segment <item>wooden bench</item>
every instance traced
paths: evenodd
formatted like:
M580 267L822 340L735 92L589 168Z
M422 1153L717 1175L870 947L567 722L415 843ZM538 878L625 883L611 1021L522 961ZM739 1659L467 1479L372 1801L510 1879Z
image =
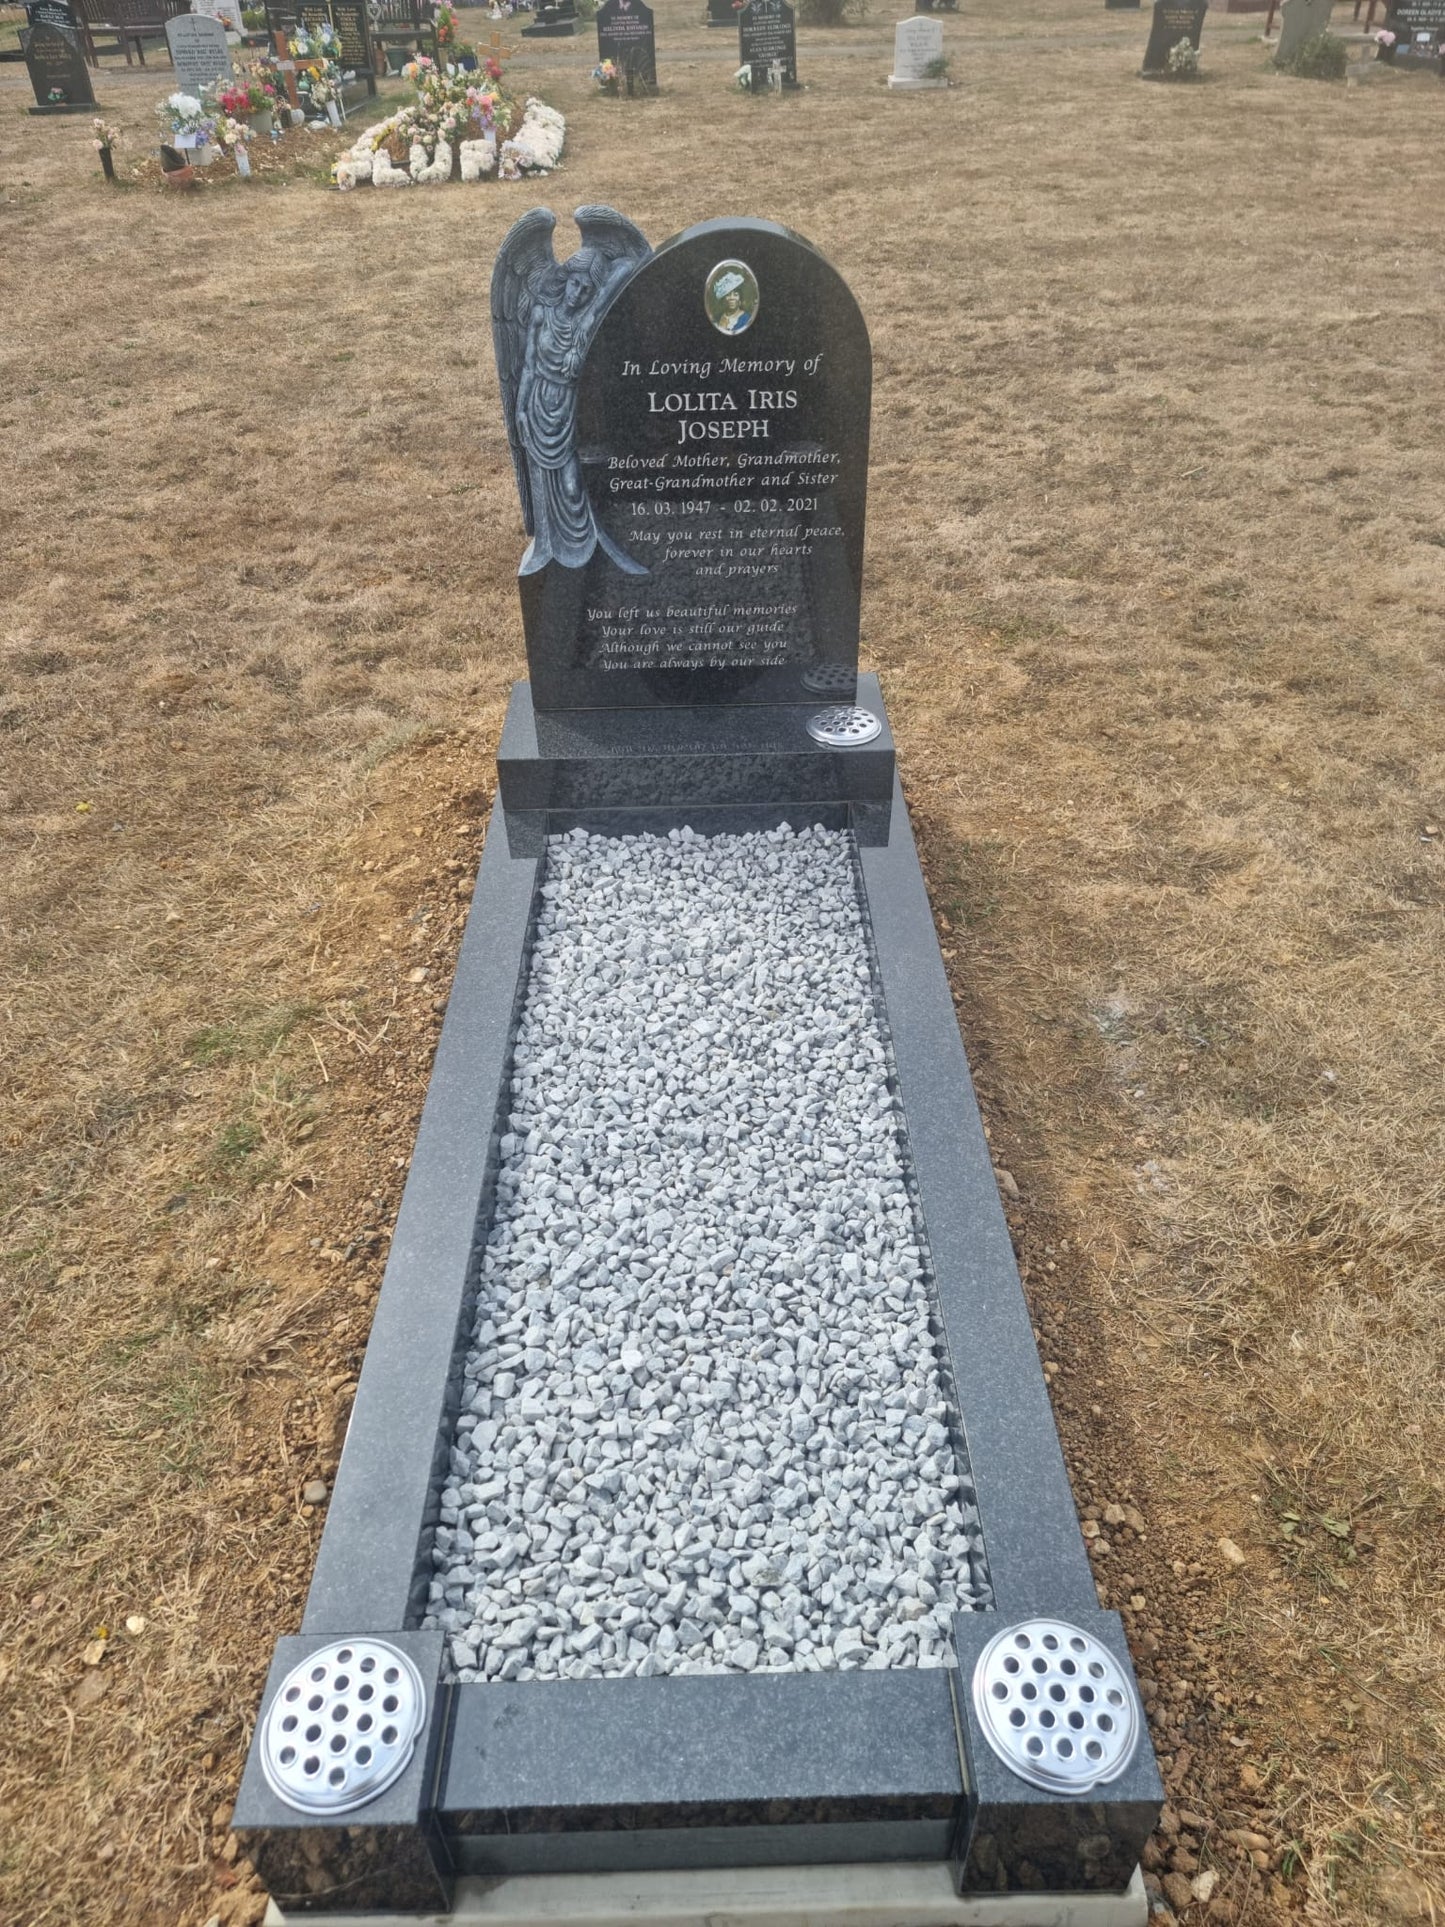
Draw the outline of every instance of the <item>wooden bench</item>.
M123 53L128 65L133 65L136 59L145 67L144 37L158 38L165 42L166 21L190 12L189 0L72 0L87 61L97 67L99 51Z

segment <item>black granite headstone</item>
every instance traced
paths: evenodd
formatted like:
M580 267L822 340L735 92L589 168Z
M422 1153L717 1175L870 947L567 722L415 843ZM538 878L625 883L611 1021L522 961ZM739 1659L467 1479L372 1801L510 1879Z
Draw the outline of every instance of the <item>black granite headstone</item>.
M655 30L653 10L642 0L602 0L596 15L599 61L613 60L630 96L640 90L655 91L657 87Z
M33 114L60 114L93 111L96 105L79 33L73 29L41 19L21 32L22 49L37 103L28 110Z
M51 25L73 32L79 33L79 23L74 10L65 0L30 0L26 7L27 24L32 27L41 24Z
M1393 0L1384 23L1384 31L1395 36L1393 42L1379 44L1379 58L1404 70L1445 72L1445 0Z
M519 576L533 693L538 708L644 708L716 702L804 702L817 693L850 700L856 673L871 392L871 355L865 321L841 277L813 246L784 227L756 220L711 221L686 230L639 264L605 277L594 245L538 285L550 307L508 294L508 252L535 244L523 224L545 220L549 261L551 217L537 210L508 236L493 283L494 325L518 468L532 541ZM602 316L582 353L571 419L566 381L594 287ZM606 209L583 209L585 219L622 221Z
M707 0L707 13L703 23L705 27L731 29L735 24L737 9L733 0Z
M573 37L576 31L576 11L575 0L539 0L534 9L533 25L521 29L522 37Z
M353 70L360 76L373 74L375 61L365 0L331 0L330 13L340 41L340 62L343 68Z
M1208 0L1155 0L1151 30L1141 71L1144 76L1155 77L1167 72L1170 51L1182 40L1187 40L1198 51Z
M770 71L776 66L781 70L781 84L786 88L795 88L797 84L795 13L788 0L752 0L738 13L740 63L753 69L753 91L760 91L767 85Z

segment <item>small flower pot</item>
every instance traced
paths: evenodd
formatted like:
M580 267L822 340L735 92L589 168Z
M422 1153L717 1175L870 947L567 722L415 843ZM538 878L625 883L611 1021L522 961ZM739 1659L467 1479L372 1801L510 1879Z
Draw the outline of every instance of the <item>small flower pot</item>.
M171 188L186 189L195 186L195 168L189 164L179 168L164 170L162 177L164 184Z
M252 115L248 122L254 137L258 139L269 138L274 124L274 110L267 108Z

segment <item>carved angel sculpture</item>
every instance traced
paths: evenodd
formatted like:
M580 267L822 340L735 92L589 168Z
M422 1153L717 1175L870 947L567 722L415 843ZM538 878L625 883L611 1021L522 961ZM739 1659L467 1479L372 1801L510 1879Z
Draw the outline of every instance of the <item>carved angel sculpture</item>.
M583 245L562 265L555 260L552 243L557 218L546 208L531 209L512 226L498 253L491 286L494 345L504 408L526 529L532 538L518 572L532 574L553 561L570 568L585 566L599 544L617 565L630 574L648 573L620 550L594 518L576 451L576 389L585 356L611 294L653 250L639 228L611 208L594 205L575 210Z

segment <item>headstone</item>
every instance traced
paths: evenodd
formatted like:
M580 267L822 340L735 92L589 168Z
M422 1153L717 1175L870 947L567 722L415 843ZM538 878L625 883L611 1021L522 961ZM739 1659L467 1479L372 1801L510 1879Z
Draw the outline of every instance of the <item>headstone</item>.
M330 13L340 41L340 63L343 68L355 71L359 77L374 77L375 59L366 0L331 0Z
M1198 51L1208 0L1155 0L1151 30L1141 71L1145 77L1156 77L1167 72L1170 51L1182 40L1187 40Z
M165 30L179 90L194 95L216 80L232 78L233 70L224 27L219 20L208 15L191 13L175 16L167 21Z
M596 20L599 61L612 59L625 83L629 95L641 89L655 92L657 87L655 30L653 10L642 0L603 0L597 9Z
M703 23L705 27L715 29L732 29L736 22L737 10L732 0L707 0L707 13Z
M1284 0L1279 39L1274 58L1277 66L1290 66L1304 42L1328 30L1334 0Z
M895 48L893 72L888 79L888 88L895 90L946 87L946 78L928 76L928 68L943 57L943 31L941 22L916 15L898 23L895 32Z
M1138 10L1142 4L1142 0L1105 0L1106 10Z
M575 0L539 0L534 9L533 25L521 29L522 37L572 37L576 31L576 11Z
M499 370L530 543L521 565L520 586L534 700L540 710L636 708L719 702L807 702L815 692L850 700L856 677L872 362L864 319L841 277L808 242L772 222L720 219L691 228L648 257L644 236L610 209L579 209L585 247L558 271L551 259L552 214L536 209L516 224L498 256L492 301Z
M1419 71L1442 71L1442 50L1445 46L1445 0L1394 0L1384 22L1384 31L1395 35L1393 44L1379 46L1380 57L1400 68Z
M760 91L767 85L770 74L777 68L782 87L790 89L797 87L795 12L788 0L753 0L738 12L740 64L751 67L753 74L753 91Z
M192 12L219 19L228 31L241 36L246 31L242 15L240 0L191 0Z
M51 25L73 32L79 33L79 23L74 10L67 0L30 0L26 7L27 23L31 27L41 24Z
M34 115L93 111L96 104L79 32L43 19L21 31L20 41L37 103L28 110Z

